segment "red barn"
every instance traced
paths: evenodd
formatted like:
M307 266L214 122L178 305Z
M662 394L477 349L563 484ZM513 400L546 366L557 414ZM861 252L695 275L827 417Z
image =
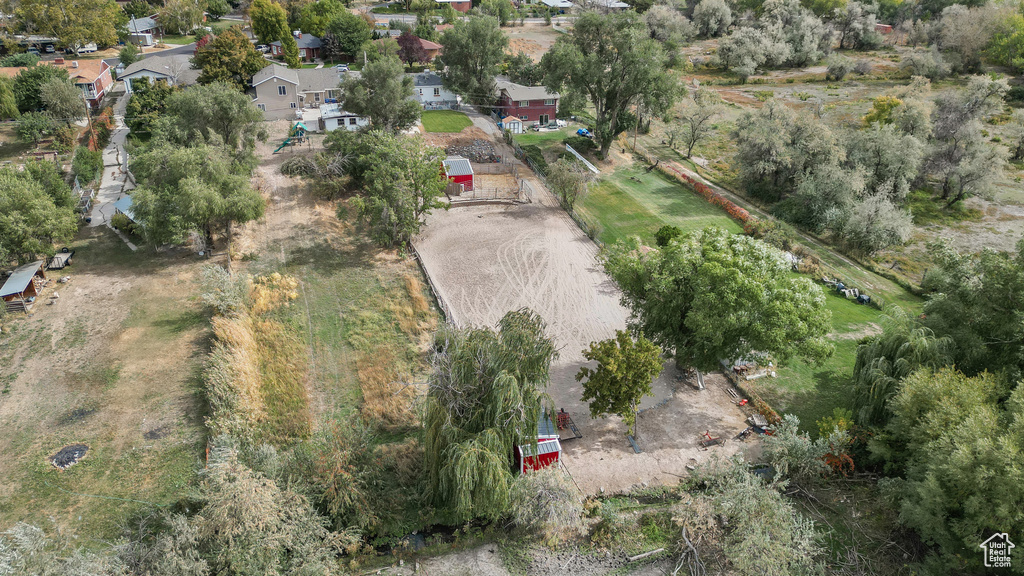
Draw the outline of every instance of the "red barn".
M550 465L557 465L560 459L561 449L559 438L551 438L549 439L538 440L536 447L532 444L526 444L517 446L516 453L516 458L520 474L524 473L528 471L539 470Z
M464 191L470 191L474 190L474 175L472 166L468 159L458 156L451 156L443 161L443 168L445 176L454 183L462 185Z

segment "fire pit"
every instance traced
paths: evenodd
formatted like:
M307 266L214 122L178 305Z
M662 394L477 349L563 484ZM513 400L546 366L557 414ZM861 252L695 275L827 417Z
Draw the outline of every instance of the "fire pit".
M63 470L77 463L82 459L89 449L88 445L82 444L72 444L64 447L55 454L49 458L54 467Z

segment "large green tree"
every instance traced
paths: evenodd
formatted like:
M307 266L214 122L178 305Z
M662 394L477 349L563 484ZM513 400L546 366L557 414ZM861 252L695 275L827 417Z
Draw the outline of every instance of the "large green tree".
M608 414L619 415L627 425L627 433L638 437L637 424L637 412L639 404L643 397L653 395L652 382L662 371L661 349L642 335L634 339L627 331L617 331L615 338L591 343L589 348L582 353L588 361L598 361L597 369L582 367L576 377L576 381L583 381L583 400L588 402L592 419Z
M622 303L632 311L630 326L674 354L678 364L706 371L715 369L723 359L773 359L781 364L795 355L819 361L831 354L833 347L824 339L832 326L822 290L806 278L794 276L782 253L758 240L714 227L676 237L661 249L643 254L637 238L611 246L603 257L605 268L623 290Z
M249 15L253 33L261 44L266 44L280 40L290 35L287 13L282 6L273 0L253 0L249 7Z
M4 76L0 81L0 118L5 119L10 119L17 118L19 114L17 99L14 92L14 83L13 79Z
M65 197L54 197L55 188L36 181L33 170L18 171L11 168L0 169L0 263L15 259L22 263L30 261L40 255L53 254L55 244L69 242L77 230L76 220L72 207Z
M346 10L333 18L328 24L326 28L327 33L336 41L338 51L349 58L356 58L360 53L361 47L373 37L373 32L369 23L362 17Z
M490 17L471 17L465 21L457 21L452 28L445 31L440 42L445 48L442 54L436 59L442 71L441 75L446 87L474 103L489 104L494 100L494 78L498 73L508 45L508 37L501 31L497 20Z
M497 332L484 328L460 329L446 325L434 336L431 374L424 416L427 495L432 503L447 513L452 521L459 522L479 517L497 519L506 512L513 478L512 471L514 447L535 440L551 363L557 354L554 344L544 333L544 323L536 313L525 309L506 314L499 322Z
M977 254L960 254L944 243L930 245L931 260L936 263L928 271L921 286L932 294L925 306L925 324L939 335L949 337L954 341L956 366L971 376L984 371L1007 371L1015 381L1024 375L1024 261L1024 240L1017 244L1016 252L1001 252L987 249Z
M390 132L398 132L416 124L420 117L422 109L419 104L410 98L414 92L413 79L404 73L404 67L399 60L392 58L374 60L365 65L359 78L347 76L341 86L346 110L369 118L372 128Z
M426 215L433 209L441 206L440 199L448 182L439 169L444 156L442 149L426 146L419 138L405 138L382 132L374 132L366 136L370 142L368 156L365 160L369 167L362 178L367 195L362 201L361 213L369 220L374 238L380 243L389 246L405 244L418 232Z
M161 79L154 82L136 80L132 85L132 94L126 106L125 115L125 123L133 134L150 133L157 120L163 116L166 108L166 102L170 95L180 90L179 87L169 85L166 80Z
M27 33L57 37L59 45L77 51L89 43L96 43L100 48L115 45L119 38L119 31L127 25L128 17L120 8L114 0L20 0L16 2L7 0L5 13L13 15L19 29Z
M596 119L595 133L600 146L599 156L605 158L616 135L630 127L619 124L624 112L637 108L653 116L661 116L669 109L681 91L679 84L666 68L666 55L660 43L650 37L647 27L635 12L625 11L611 14L586 12L577 19L570 33L559 38L553 47L542 59L541 64L547 89L558 92L567 91L569 97L585 98L593 105Z
M224 82L232 84L240 90L245 90L253 75L267 65L267 61L248 39L239 26L234 26L222 32L210 42L198 49L192 59L192 67L203 70L198 79L199 83L206 84L217 82Z
M301 30L305 33L313 34L318 37L322 37L327 29L329 23L337 17L347 13L351 14L339 0L317 0L319 1L309 3L302 6L298 23Z
M24 112L37 111L43 109L44 105L41 94L41 87L48 81L54 79L68 79L68 74L65 69L47 65L35 65L20 71L14 80L13 89L19 111Z
M47 113L57 122L71 124L86 116L86 108L81 89L74 85L70 78L52 78L40 86L40 95Z
M197 230L203 233L211 246L214 230L224 231L230 239L230 226L234 223L243 223L262 217L265 207L264 199L251 187L248 168L236 163L230 151L222 146L214 146L201 143L185 147L164 141L156 144L136 156L131 165L140 187L132 193L134 218L143 227L146 238L155 245L181 242L189 231Z
M951 573L978 574L984 571L978 545L994 533L1006 531L1024 523L1024 385L1008 394L1005 380L988 372L971 379L952 369L936 371L922 370L905 380L900 391L892 400L893 418L886 429L887 435L875 442L889 444L884 456L904 467L903 479L895 482L901 521L916 530L925 542L934 546Z
M248 97L227 84L216 83L192 86L184 90L171 90L164 101L165 113L160 124L161 136L185 147L198 140L210 143L222 142L232 149L252 150L257 139L262 140L266 138L262 111L254 107Z
M163 6L158 13L158 19L161 24L169 33L182 35L191 34L203 23L204 11L206 3L202 0L166 0Z

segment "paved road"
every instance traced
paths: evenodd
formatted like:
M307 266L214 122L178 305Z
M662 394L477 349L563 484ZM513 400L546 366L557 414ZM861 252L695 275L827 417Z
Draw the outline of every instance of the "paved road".
M145 52L140 56L140 60L154 56L169 56L178 54L182 54L190 56L192 55L195 49L195 43L180 46L173 48L159 51L150 49L150 51Z
M101 181L91 214L90 226L97 226L106 225L114 214L113 204L122 196L122 192L127 186L128 190L133 187L130 181L126 182L127 174L122 169L122 163L124 159L124 148L129 129L125 126L123 119L128 96L124 95L118 100L114 107L115 121L115 128L111 136L110 142L103 153L104 166Z

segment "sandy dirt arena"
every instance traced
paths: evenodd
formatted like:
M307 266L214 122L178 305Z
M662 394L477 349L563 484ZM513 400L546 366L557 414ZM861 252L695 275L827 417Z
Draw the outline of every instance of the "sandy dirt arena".
M591 419L575 376L584 362L582 351L590 342L612 337L615 331L625 328L628 311L619 304L620 292L597 260L598 250L538 183L538 196L532 204L515 205L501 204L456 207L432 214L415 245L441 299L448 307L453 321L460 326L494 326L507 311L527 307L539 313L547 323L547 330L559 349L559 357L552 365L549 393L557 406L570 412L584 437L563 442L564 461L580 488L588 494L624 491L636 485L674 483L687 472L686 466L713 454L696 449L697 436L709 429L714 436L733 437L745 427L745 415L724 392L725 377L706 377L707 390L698 391L684 380L670 361L653 387L654 397L644 398L639 426L641 454L636 454L624 437L625 428L619 418ZM731 454L741 447L733 441L717 451Z

